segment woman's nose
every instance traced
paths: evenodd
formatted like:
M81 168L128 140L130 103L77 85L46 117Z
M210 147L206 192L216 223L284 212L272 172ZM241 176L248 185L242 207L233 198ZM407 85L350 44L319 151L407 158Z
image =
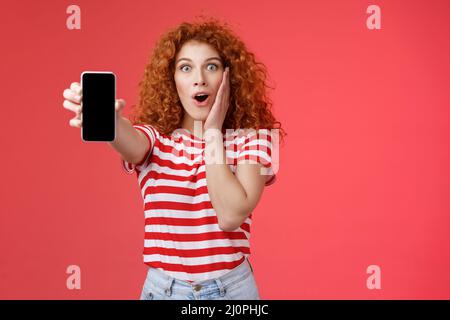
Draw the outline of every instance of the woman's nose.
M206 85L205 76L202 72L202 70L199 70L196 74L196 78L197 78L195 82L193 83L197 86L198 85Z

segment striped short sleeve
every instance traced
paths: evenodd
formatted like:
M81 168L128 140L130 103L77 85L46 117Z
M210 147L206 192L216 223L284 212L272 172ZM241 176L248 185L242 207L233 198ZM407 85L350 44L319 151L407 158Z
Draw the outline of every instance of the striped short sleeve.
M264 174L267 175L266 186L273 184L276 180L276 175L272 167L272 139L270 130L266 129L260 129L258 130L252 130L244 136L244 141L240 145L239 150L238 148L237 164L248 163L259 163L263 166Z
M145 156L141 162L137 164L133 164L121 159L122 165L123 168L126 173L131 174L135 172L135 167L145 166L148 161L149 157L151 154L156 141L157 133L155 129L150 125L133 125L133 127L140 131L144 133L145 137L149 140L150 146L150 147Z

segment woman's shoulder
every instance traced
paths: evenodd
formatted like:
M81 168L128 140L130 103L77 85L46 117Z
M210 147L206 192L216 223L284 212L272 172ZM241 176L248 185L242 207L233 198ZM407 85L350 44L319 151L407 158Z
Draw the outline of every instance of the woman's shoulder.
M150 124L144 123L137 123L139 124L134 124L133 127L146 130L152 132L155 136L159 136L160 134L160 133L156 127Z

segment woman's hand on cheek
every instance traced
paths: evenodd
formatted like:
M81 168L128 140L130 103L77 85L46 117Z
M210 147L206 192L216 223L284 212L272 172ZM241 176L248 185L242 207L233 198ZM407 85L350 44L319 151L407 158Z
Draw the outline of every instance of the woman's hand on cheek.
M229 67L226 67L223 73L222 81L217 93L214 103L205 122L204 127L205 132L209 129L217 129L221 132L223 124L229 106L230 87L229 80Z

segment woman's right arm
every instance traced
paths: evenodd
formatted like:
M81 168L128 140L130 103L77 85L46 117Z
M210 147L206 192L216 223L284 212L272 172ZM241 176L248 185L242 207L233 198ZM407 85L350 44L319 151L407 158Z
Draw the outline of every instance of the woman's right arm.
M130 121L126 118L122 117L121 113L125 105L123 98L115 101L116 119L116 139L112 142L108 142L109 145L118 152L122 159L130 163L137 164L144 158L150 146L149 142L142 132L134 128ZM76 117L69 121L70 126L78 128L82 128L82 108L81 104L82 92L81 85L74 81L69 88L64 90L63 95L65 99L63 103L64 108L65 108L76 113Z
M130 163L135 164L140 163L145 156L150 146L149 140L146 138L142 132L134 128L129 120L123 117L118 116L116 127L116 139L112 142L107 143L112 147L121 155L122 159Z

